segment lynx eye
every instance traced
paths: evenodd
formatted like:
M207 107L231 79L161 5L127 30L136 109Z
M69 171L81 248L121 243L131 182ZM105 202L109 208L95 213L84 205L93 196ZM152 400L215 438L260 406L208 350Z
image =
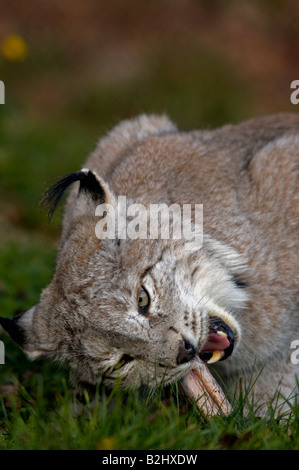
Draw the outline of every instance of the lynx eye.
M139 312L143 314L143 315L147 315L150 303L150 298L148 293L144 287L141 287L140 292L139 290L138 302Z

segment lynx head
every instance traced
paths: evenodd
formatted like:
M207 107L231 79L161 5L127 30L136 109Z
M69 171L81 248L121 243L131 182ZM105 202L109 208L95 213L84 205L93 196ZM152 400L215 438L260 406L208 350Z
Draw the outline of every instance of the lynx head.
M237 346L240 336L240 330L234 316L245 300L245 293L236 285L235 277L241 270L240 259L234 251L205 236L203 246L185 240L149 239L98 239L94 230L99 219L94 215L97 205L103 202L112 204L117 212L116 197L105 182L94 172L84 169L63 179L49 190L46 198L54 200L51 213L67 185L80 180L80 185L72 216L72 224L66 240L60 244L55 273L52 282L42 293L39 303L28 311L12 319L1 318L1 323L8 333L32 359L43 356L68 363L72 367L75 384L79 388L87 384L96 384L100 377L109 385L119 378L125 387L147 385L154 387L162 381L166 384L185 375L191 366L194 355L198 352L203 359L210 360L214 348L226 351L225 355L230 355ZM225 332L216 345L214 328Z

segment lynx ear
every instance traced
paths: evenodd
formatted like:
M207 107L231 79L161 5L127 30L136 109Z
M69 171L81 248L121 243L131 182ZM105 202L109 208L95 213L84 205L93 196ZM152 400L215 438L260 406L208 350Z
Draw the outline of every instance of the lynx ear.
M13 341L19 345L23 349L31 359L35 359L43 353L35 348L33 342L31 342L33 317L36 305L28 310L12 318L0 317L0 324Z
M66 175L49 188L44 195L41 202L44 205L52 204L51 205L48 215L48 219L50 220L62 196L68 187L75 182L80 181L80 185L77 200L75 204L75 216L81 214L85 213L89 210L95 211L94 210L97 205L103 202L111 202L114 197L107 184L94 172L88 169L83 169L78 172Z
M105 145L113 143L117 145L119 151L123 151L133 145L137 142L148 137L155 136L161 136L177 132L177 128L173 122L169 120L166 115L147 115L143 114L135 118L122 121L112 129L106 138L100 140L98 147L99 151L103 144Z

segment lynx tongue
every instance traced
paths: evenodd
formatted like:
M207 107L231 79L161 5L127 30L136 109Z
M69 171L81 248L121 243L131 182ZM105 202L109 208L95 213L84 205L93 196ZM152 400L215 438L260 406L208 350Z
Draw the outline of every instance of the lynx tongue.
M212 332L209 335L208 341L206 342L204 346L201 350L201 352L213 352L214 350L218 350L222 351L226 349L230 346L230 342L228 338L222 331L216 333Z
M194 364L194 368L181 380L180 385L183 392L191 401L196 401L197 406L207 419L214 415L228 415L231 411L231 406L220 387L210 372L206 364L196 355L193 360Z

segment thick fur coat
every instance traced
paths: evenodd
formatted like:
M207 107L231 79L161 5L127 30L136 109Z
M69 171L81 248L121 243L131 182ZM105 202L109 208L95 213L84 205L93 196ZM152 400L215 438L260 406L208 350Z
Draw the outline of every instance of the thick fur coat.
M298 232L299 212L298 178L299 172L299 116L284 114L258 118L213 130L182 132L166 117L143 115L135 119L122 122L103 138L84 164L84 170L75 174L73 187L67 201L53 282L41 293L40 303L14 320L1 319L2 325L32 359L42 355L68 363L72 369L73 381L79 390L90 384L95 385L101 375L109 386L119 376L124 386L156 386L157 382L169 383L184 376L192 366L192 358L178 363L178 350L183 340L199 353L207 342L211 318L221 318L233 331L235 342L233 352L229 357L210 366L211 370L220 375L232 396L239 387L240 378L245 389L258 376L251 393L258 404L271 400L277 391L285 398L295 393L296 364L291 361L291 342L299 339L298 280L299 236ZM95 228L99 218L94 214L98 203L109 203L116 208L117 196L126 196L127 204L140 203L147 207L152 203L203 204L203 244L186 249L184 240L97 239ZM139 310L140 290L146 293L149 310Z

